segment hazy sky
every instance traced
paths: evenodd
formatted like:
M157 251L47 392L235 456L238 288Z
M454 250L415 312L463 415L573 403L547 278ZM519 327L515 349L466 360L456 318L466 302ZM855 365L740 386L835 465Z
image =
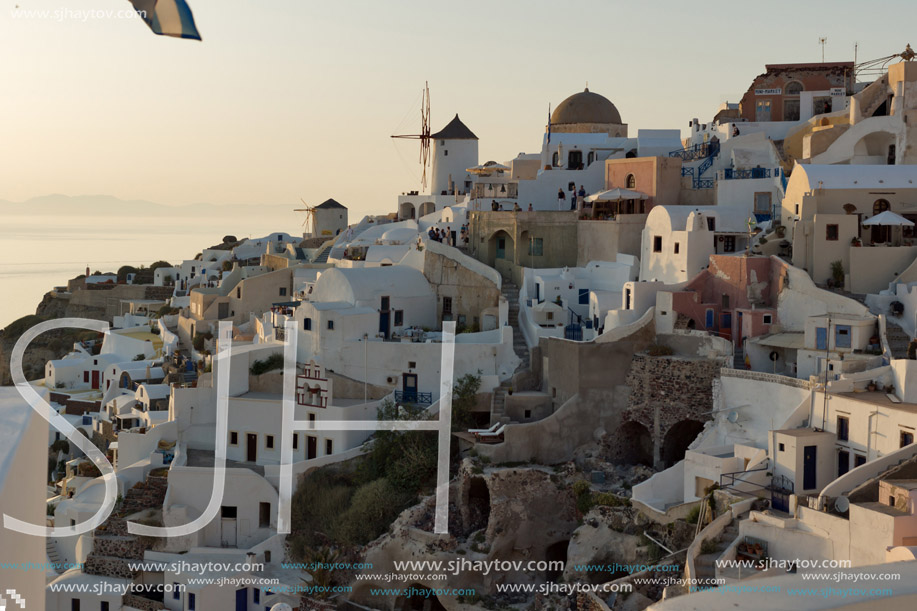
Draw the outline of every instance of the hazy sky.
M352 214L394 211L397 193L420 186L416 142L390 141L395 130L414 133L419 125L419 94L426 79L431 85L433 130L439 129L457 112L480 139L481 160L504 160L539 149L549 103L555 105L585 85L613 100L634 136L638 128L684 128L693 116L708 121L723 100L737 101L766 63L818 61L822 56L818 36L827 36L827 61L853 60L854 41L859 41L859 61L902 51L917 21L917 3L908 0L864 3L841 0L827 2L645 1L433 1L189 0L204 42L155 37L139 19L13 18L14 8L118 11L131 8L127 0L1 0L0 27L0 199L19 200L50 193L107 195L169 203L299 203L300 195L313 204L332 196L351 208Z

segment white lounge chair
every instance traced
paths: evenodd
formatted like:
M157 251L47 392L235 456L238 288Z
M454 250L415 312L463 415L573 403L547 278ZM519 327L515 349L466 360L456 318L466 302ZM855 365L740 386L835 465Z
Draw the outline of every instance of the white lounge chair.
M486 429L468 429L467 433L468 432L473 434L486 433L491 433L498 429L500 425L500 422L496 422L490 427Z
M497 429L491 432L480 433L476 433L475 436L478 441L497 441L497 439L502 437L507 424L501 424Z

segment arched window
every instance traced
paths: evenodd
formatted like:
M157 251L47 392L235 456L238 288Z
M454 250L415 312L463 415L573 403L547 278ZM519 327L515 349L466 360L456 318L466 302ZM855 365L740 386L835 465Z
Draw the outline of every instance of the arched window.
M636 187L636 183L635 176L632 174L628 174L626 180L626 188L631 189L637 188Z
M558 153L554 151L552 158L552 166L557 167L558 163Z
M590 151L587 156L587 166L592 164L595 159L595 153L592 151Z
M889 201L882 199L880 199L875 201L873 208L873 214L875 215L885 211L889 210L890 206Z
M798 81L790 81L784 88L784 95L799 95L804 89L802 83Z

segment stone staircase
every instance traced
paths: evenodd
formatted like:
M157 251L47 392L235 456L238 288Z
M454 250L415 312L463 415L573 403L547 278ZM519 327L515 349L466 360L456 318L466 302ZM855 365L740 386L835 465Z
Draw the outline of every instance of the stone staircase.
M734 354L733 368L736 369L745 370L746 366L744 358L744 352L743 347L740 345L735 347Z
M698 580L709 580L708 583L713 584L716 577L716 571L715 562L723 552L736 538L739 534L738 521L734 519L716 538L716 551L712 553L699 555L695 560L695 575Z
M505 399L508 388L501 386L494 389L492 397L491 412L491 424L503 421L505 414Z
M61 575L63 571L59 568L61 564L61 559L54 539L48 537L46 540L46 553L48 561L52 565L54 572Z
M128 563L143 559L145 550L152 548L153 541L127 532L127 517L144 510L162 508L168 485L167 477L148 476L146 480L130 489L120 503L106 521L94 532L93 551L87 556L83 571L88 574L129 579L133 579L139 572L131 569Z
M521 364L517 367L516 372L526 369L530 367L530 352L521 331L519 327L519 314L520 310L519 301L519 290L518 286L508 280L503 280L501 291L502 295L508 300L508 323L513 329L513 346L515 354L521 359Z
M898 325L890 320L886 320L886 338L894 359L907 359L907 349L911 339L905 331Z
M318 255L311 263L327 263L332 247L331 243L325 245Z

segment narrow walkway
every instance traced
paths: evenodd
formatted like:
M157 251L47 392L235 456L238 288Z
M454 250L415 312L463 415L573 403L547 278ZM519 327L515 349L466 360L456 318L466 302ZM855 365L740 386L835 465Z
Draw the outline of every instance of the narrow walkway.
M510 326L513 327L513 344L514 352L522 361L515 371L517 372L524 369L530 368L530 352L523 335L519 326L519 314L520 310L519 301L519 288L512 281L504 279L502 285L501 292L508 302L508 321Z

